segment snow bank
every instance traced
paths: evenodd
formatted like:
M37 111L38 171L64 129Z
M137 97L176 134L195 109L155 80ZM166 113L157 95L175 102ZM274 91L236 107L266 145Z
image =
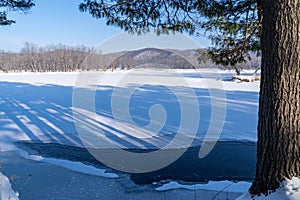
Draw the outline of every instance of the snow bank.
M251 184L252 183L246 182L239 182L235 183L230 181L210 181L206 184L202 184L186 185L181 184L175 181L172 181L164 185L155 189L158 191L163 191L177 189L197 190L202 190L221 191L231 192L242 193L246 191L247 191Z
M0 194L1 200L16 200L20 199L18 197L18 193L15 193L11 187L11 185L8 178L1 173L0 174Z
M300 179L295 177L290 180L287 180L283 182L281 187L275 192L271 193L267 196L261 195L263 196L256 196L252 198L250 194L248 193L246 193L237 199L238 200L299 200L300 198Z
M20 150L19 151L20 154L23 158L35 161L47 163L52 164L59 166L60 166L71 171L85 174L89 175L93 175L108 178L117 178L119 177L117 174L113 173L107 173L106 170L93 167L93 166L82 164L84 163L79 162L75 162L67 160L58 159L50 158L45 158L41 156L33 155L28 155L27 152Z

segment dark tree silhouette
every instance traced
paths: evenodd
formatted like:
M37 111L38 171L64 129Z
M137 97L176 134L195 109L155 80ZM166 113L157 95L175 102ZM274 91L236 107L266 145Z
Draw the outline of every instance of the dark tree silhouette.
M3 26L10 25L13 23L15 23L15 21L7 18L7 16L8 12L15 11L20 11L25 12L35 5L34 2L34 0L0 0L0 25Z
M258 133L257 167L255 180L249 191L253 194L267 194L269 190L275 190L285 178L300 177L300 158L299 154L300 142L300 44L300 12L298 0L189 0L85 0L78 8L84 12L89 12L93 17L106 19L108 25L116 26L133 33L141 34L149 31L153 27L158 34L176 31L197 34L200 29L207 31L215 47L208 49L208 54L212 56L213 60L219 63L232 65L244 61L249 55L249 51L262 52L262 66L259 114Z
M300 177L300 94L300 19L299 0L263 0L263 6L262 56L262 71L259 107L258 141L256 179L253 184L250 191L255 194L262 192L266 194L268 190L274 190L280 186L280 182L286 178Z
M206 0L153 0L149 1L141 0L136 1L130 0L122 0L118 1L114 0L101 1L93 0L85 0L84 3L80 4L79 9L84 12L89 12L94 18L106 18L107 24L119 27L132 33L142 34L148 32L153 28L156 30L157 34L173 32L187 32L191 34L199 34L199 30L204 30L209 32L213 31L214 34L209 35L215 47L208 49L208 52L217 64L230 65L235 65L236 63L245 61L245 58L250 58L249 51L259 52L260 46L260 42L259 38L260 32L260 23L257 4L255 0L241 0L237 1L227 0L214 1Z

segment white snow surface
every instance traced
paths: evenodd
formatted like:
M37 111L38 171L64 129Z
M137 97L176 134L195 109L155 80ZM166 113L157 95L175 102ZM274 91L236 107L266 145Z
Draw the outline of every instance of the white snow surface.
M82 147L82 143L75 127L72 106L72 96L73 88L76 83L78 72L70 73L0 73L0 129L1 133L0 140L0 151L8 151L14 148L11 144L12 141L27 140L45 142L52 142ZM131 97L129 111L133 122L116 121L113 117L113 111L111 107L112 95L116 88L120 87L119 82L130 72L126 71L117 71L115 72L106 72L99 78L96 96L99 102L96 106L97 120L88 113L84 118L84 125L94 130L102 129L102 134L97 133L97 137L101 137L124 148L149 148L165 146L176 133L179 127L178 116L180 116L180 106L171 90L175 90L185 94L185 88L180 87L180 84L175 81L163 86L156 83L147 83L143 86L139 86ZM197 96L199 105L200 121L195 141L201 142L206 135L211 118L211 97L207 85L207 80L211 81L212 85L221 83L226 93L226 113L224 126L220 138L222 140L241 140L256 141L256 136L258 101L259 82L241 83L226 81L216 81L217 76L224 76L224 73L211 72L190 70L177 70L176 73L181 74ZM157 121L148 118L153 107L161 111L160 107L152 105L156 103L162 103L170 110L165 110L169 120L165 124L165 128L157 134L151 130L146 131L145 127L162 128L154 125L161 123L164 113L153 116L158 117ZM137 76L147 79L150 72L143 69ZM161 76L172 80L168 74L176 71L161 71ZM135 83L134 78L127 87L123 85L124 93ZM188 138L189 130L185 130ZM201 78L201 76L208 77L208 79Z
M281 186L278 190L274 192L270 192L270 194L266 196L262 195L260 196L250 197L252 196L248 193L246 193L237 199L238 200L299 200L300 198L300 179L295 177L294 176L291 180L287 180L283 182Z
M74 124L72 105L72 92L79 72L69 73L0 73L0 152L16 150L12 142L24 140L48 143L52 142L81 147L83 146ZM100 137L125 148L156 148L166 145L176 133L178 126L171 123L178 120L178 111L172 107L177 103L172 96L171 88L184 93L186 91L173 81L163 87L156 83L148 83L138 88L135 92L130 114L135 123L131 124L120 122L116 123L113 119L111 107L111 97L115 88L119 86L119 82L129 72L125 71L118 71L114 72L107 72L99 78L97 90L101 102L96 109L97 113L97 119L92 118L88 113L84 118L83 123L91 129L99 130L99 126L103 130ZM224 76L224 72L218 74L216 70L211 72L200 71L201 75L208 77L209 81L217 84L221 82L226 93L226 113L224 126L220 138L222 140L240 140L257 141L256 135L258 100L259 82L241 83L217 80L218 76ZM206 134L211 117L211 98L207 86L207 81L199 76L199 71L189 70L179 70L175 72L182 75L198 97L201 119L195 141L201 142ZM166 116L170 118L165 125L165 129L156 134L149 132L140 131L134 125L144 126L149 125L149 112L153 107L143 103L154 101L166 103L171 109L172 113ZM119 176L81 163L37 156L23 155L28 159L61 166L72 171L111 178L115 178ZM222 190L227 189L233 192L245 192L250 183L234 183L225 181L220 183L211 182L206 185L198 185L190 186L172 182L156 189L160 191L178 188L189 189L195 188L211 190ZM1 200L9 196L13 199L18 199L18 195L14 193L7 178L1 175ZM147 77L149 72L145 70L140 72L139 76ZM162 77L166 76L173 70L160 72ZM127 88L122 85L125 90L131 87L129 83ZM179 143L178 148L183 147ZM133 85L135 80L131 80Z
M8 178L1 173L0 174L0 199L3 200L16 200L20 199L18 197L18 193L15 193L11 187L11 185Z

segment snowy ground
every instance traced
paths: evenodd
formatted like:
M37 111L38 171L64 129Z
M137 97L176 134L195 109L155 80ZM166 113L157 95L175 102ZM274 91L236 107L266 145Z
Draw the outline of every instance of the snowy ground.
M27 140L38 142L52 142L69 145L84 147L75 127L72 109L72 98L73 86L76 84L78 73L18 73L0 74L0 152L7 152L16 151L12 141ZM124 148L160 148L166 145L174 136L180 125L180 104L171 91L181 92L183 96L188 89L181 87L178 83L170 81L166 84L148 83L135 89L129 104L130 114L135 125L142 127L150 126L147 132L121 120L116 124L113 116L112 99L116 88L122 88L124 94L132 92L131 86L141 77L149 78L149 71L140 71L137 79L130 78L131 82L126 86L120 84L120 80L127 76L127 72L107 72L99 80L96 95L96 103L97 120L91 119L88 113L84 118L84 124L94 130L99 130L99 123L102 130L101 135L104 139ZM43 173L50 173L52 168L59 169L63 166L68 172L63 172L67 178L74 180L78 178L82 179L82 184L93 184L83 177L94 175L95 186L100 183L103 190L96 192L90 188L89 193L117 195L114 191L121 191L118 195L129 195L125 198L137 199L141 197L163 199L181 199L194 198L195 192L188 190L197 188L200 196L207 195L207 199L211 199L221 190L226 189L230 194L232 199L248 190L249 184L227 182L213 183L205 185L186 186L173 182L158 186L154 185L152 189L147 188L145 193L135 192L129 193L121 186L125 183L120 181L116 174L109 174L102 170L92 168L81 163L77 163L33 156L27 156L19 153L20 157L16 159L26 164L28 171L19 174L23 177L25 173L34 174L38 177ZM226 108L224 125L219 140L256 141L256 135L259 82L239 83L227 81L217 81L217 73L200 73L208 77L211 85L222 83L226 96ZM206 136L212 116L211 94L219 89L208 91L206 82L196 71L177 71L184 76L185 80L196 95L199 106L200 119L193 145L200 145ZM33 181L22 178L24 186L19 186L17 181L11 177L20 170L15 164L13 170L6 170L7 175L11 180L12 187L20 189L20 200L25 194L38 199L40 194L34 196L33 188L27 186L38 187L40 179ZM167 114L165 119L158 116L149 116L149 110L154 103L163 105ZM8 179L1 175L1 195L9 195L17 197L12 191ZM155 135L152 130L157 130L156 124L162 120L166 123ZM172 80L168 71L162 71L160 76ZM61 186L66 191L59 192L61 196L71 187ZM110 196L106 199L117 199L122 196ZM178 148L185 146L179 142L174 145ZM11 162L4 162L3 166L12 166ZM26 187L27 193L22 194L22 187ZM222 72L222 77L231 75ZM158 117L157 122L150 117ZM2 159L8 153L2 153ZM71 193L60 199L66 199ZM82 187L78 182L76 187ZM168 192L161 192L167 188ZM107 176L114 179L106 179ZM54 188L53 193L57 192ZM56 195L56 199L60 198Z
M238 200L252 200L250 199L259 200L299 200L300 198L300 179L295 177L290 180L288 180L284 181L279 189L275 192L269 192L271 193L267 196L262 195L258 197L254 197L254 198L248 193L246 193L237 199Z
M0 74L1 85L0 90L1 99L0 106L1 110L0 114L1 136L0 140L2 143L0 148L2 151L9 149L9 141L20 140L29 140L49 142L55 142L77 146L82 146L75 127L72 110L72 97L73 87L76 83L77 73L31 73L13 74ZM221 140L245 140L256 141L256 132L259 82L245 83L237 83L236 82L222 82L226 95L226 111L225 122L221 136ZM148 112L153 103L153 98L155 103L160 103L166 107L166 111L170 111L165 129L159 133L159 137L163 136L167 137L178 129L178 124L180 113L179 105L169 89L173 86L164 87L150 84L142 87L133 94L130 104L130 113L133 120L137 125L144 126L149 122ZM101 121L105 136L110 137L114 137L118 134L123 134L120 131L116 133L111 124L113 123L111 103L111 97L118 82L127 72L116 72L114 73L107 73L100 80L100 85L97 89L96 97L99 101L96 106L96 110ZM202 139L205 137L211 117L211 104L210 94L207 88L206 82L194 71L183 71L187 82L194 91L198 98L200 118L199 127L197 133L197 138ZM143 144L131 141L120 145L142 147ZM129 132L131 127L121 127L125 124L117 124L119 128ZM141 72L141 74L146 76L148 72ZM127 88L124 88L125 94Z

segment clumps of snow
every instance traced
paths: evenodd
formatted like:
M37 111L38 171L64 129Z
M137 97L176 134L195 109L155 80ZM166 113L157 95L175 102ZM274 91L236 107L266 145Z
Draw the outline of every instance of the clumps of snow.
M270 194L266 196L262 195L260 196L256 196L252 197L248 192L243 195L236 200L299 200L300 198L300 178L297 178L295 177L290 180L283 181L280 188L276 191L272 193L270 191Z
M168 183L163 185L162 186L155 189L155 190L160 191L164 191L176 189L198 190L202 190L221 191L232 192L239 193L243 193L248 190L251 185L251 183L247 182L242 182L244 181L239 182L223 181L210 181L206 184L202 184L186 185L181 184L175 181L172 181Z
M39 162L42 162L55 165L58 166L60 166L71 171L85 174L90 175L98 176L108 178L117 178L119 177L117 174L113 173L107 173L105 169L101 169L88 165L86 165L80 162L75 162L67 160L51 158L45 158L41 156L33 155L28 155L27 152L20 150L19 151L20 154L23 158Z
M18 197L19 194L16 192L14 192L12 188L8 178L1 173L0 174L0 199L3 200L16 200L20 199Z

